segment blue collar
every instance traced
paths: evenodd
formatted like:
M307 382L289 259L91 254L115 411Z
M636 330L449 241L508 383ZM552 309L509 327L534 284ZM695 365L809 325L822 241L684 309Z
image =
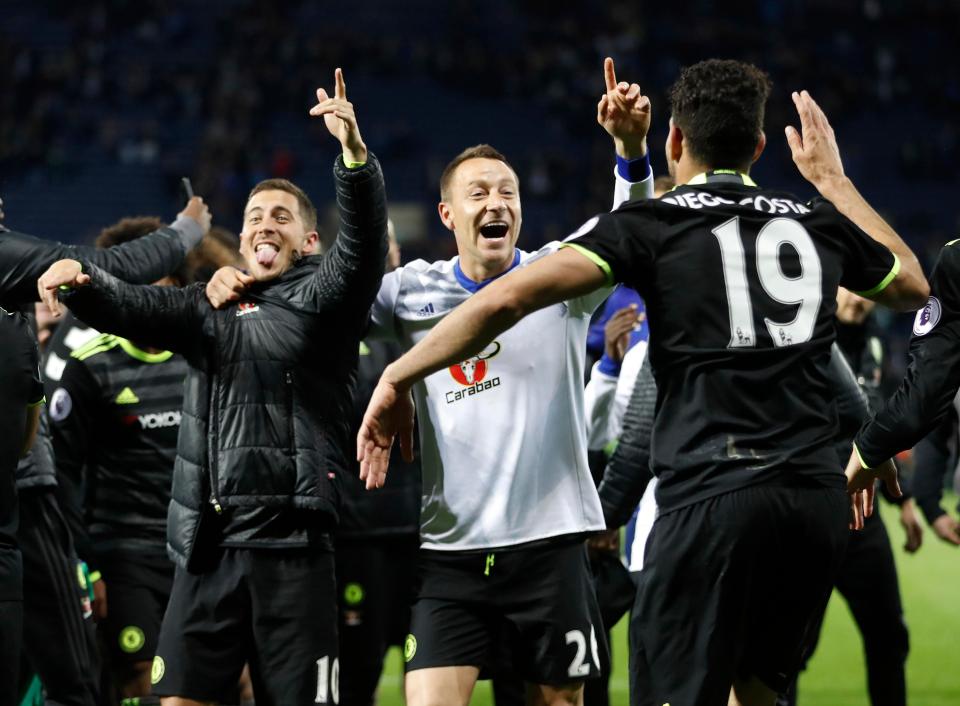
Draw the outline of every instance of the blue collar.
M480 282L475 282L466 275L461 268L459 258L455 264L454 269L455 276L460 285L469 292L475 293L487 285L515 268L520 262L521 254L519 250L515 248L515 254L512 262L509 268L503 272Z

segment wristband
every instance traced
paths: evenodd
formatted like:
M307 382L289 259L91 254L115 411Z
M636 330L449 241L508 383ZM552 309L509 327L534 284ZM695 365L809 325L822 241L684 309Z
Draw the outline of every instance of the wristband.
M345 166L349 169L356 169L364 166L367 162L351 162L344 160Z
M632 183L640 182L648 178L652 173L649 156L649 151L642 156L631 160L621 157L618 153L616 156L616 166L618 174L624 179Z
M102 573L98 570L90 572L88 577L88 581L92 584L98 581L102 580Z

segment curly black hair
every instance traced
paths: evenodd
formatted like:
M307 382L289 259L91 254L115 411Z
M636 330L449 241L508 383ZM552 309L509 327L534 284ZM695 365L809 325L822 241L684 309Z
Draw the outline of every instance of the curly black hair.
M731 60L709 59L683 69L670 91L672 119L683 133L693 156L699 161L713 169L733 169L745 171L749 168L763 127L765 106L772 84L767 74L752 64Z

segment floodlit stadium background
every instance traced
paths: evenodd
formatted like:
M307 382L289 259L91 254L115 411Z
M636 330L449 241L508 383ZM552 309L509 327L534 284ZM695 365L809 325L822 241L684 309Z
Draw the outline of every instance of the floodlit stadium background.
M504 151L520 173L525 217L521 243L526 249L567 234L611 201L612 148L593 118L602 83L601 61L613 55L620 78L638 82L653 100L654 128L649 139L655 172L663 172L662 145L669 113L665 92L682 65L715 55L750 60L769 71L776 85L767 111L768 148L753 174L758 182L813 195L793 169L781 128L796 122L789 91L807 87L823 106L835 126L848 174L929 265L941 244L960 235L956 193L960 158L960 62L960 3L950 0L785 0L654 2L543 0L336 2L175 2L121 0L90 2L0 0L0 192L9 224L23 231L79 243L123 215L156 214L170 219L180 207L179 177L189 175L219 224L236 231L247 189L264 176L288 176L306 188L319 204L331 201L330 167L337 144L307 113L316 85L331 86L333 67L342 66L365 140L381 160L405 257L450 257L455 245L436 217L437 185L442 165L465 146L488 141ZM955 636L960 633L956 588L960 583L960 557L929 534L919 557L898 556L912 644L909 687L915 704L960 703ZM801 687L801 700L826 704L866 704L859 643L838 605L833 605L820 651ZM878 314L889 338L888 381L895 381L902 369L909 318ZM616 683L625 684L625 648L619 632ZM902 541L893 516L888 522L895 545Z

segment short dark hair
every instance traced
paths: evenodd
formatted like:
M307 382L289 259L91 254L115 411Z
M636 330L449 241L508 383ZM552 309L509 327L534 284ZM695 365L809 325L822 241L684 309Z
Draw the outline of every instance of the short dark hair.
M447 201L449 187L456 170L462 163L468 160L480 158L501 161L513 171L516 172L507 160L505 156L489 144L479 144L465 149L448 163L441 174L440 183L440 190L441 200Z
M95 240L95 247L100 248L107 248L131 241L164 227L166 223L156 216L137 216L135 217L127 217L101 230Z
M672 119L683 133L694 158L713 169L730 169L745 170L749 167L763 128L765 106L772 84L767 74L752 64L733 60L709 59L683 69L670 91Z
M271 178L262 181L253 187L248 196L248 202L254 195L263 191L274 190L283 191L293 195L297 200L300 214L307 232L317 230L317 211L311 200L303 190L287 179L279 178Z
M227 265L242 267L242 261L239 255L239 238L231 232L223 228L214 226L198 245L187 254L182 264L172 276L182 285L187 285L192 283L209 281L218 269Z

